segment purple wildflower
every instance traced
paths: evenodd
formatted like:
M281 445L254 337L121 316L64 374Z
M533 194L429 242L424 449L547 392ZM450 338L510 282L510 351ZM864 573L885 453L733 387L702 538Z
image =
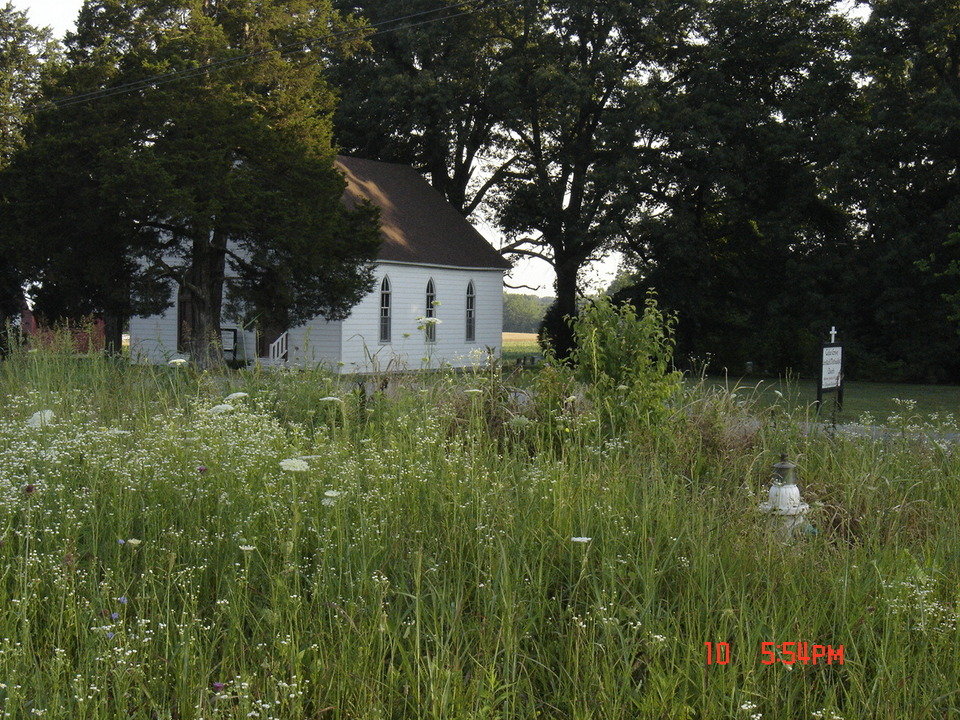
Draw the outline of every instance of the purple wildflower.
M116 600L122 604L127 604L129 599L125 596L121 596Z
M119 613L115 612L110 613L110 617L112 620L116 620L120 617Z
M203 473L207 472L208 468L204 465L201 465L197 467L197 471L202 474Z
M226 686L225 683L221 682L215 682L211 685L214 691L219 693L219 692L223 691Z
M107 639L113 639L115 635L115 633L111 632L107 632L106 635Z

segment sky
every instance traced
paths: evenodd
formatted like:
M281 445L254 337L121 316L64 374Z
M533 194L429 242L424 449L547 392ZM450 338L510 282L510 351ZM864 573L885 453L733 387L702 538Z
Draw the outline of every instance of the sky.
M74 28L74 21L84 0L12 0L14 6L28 12L32 24L40 26L48 26L60 37ZM531 258L518 261L514 269L507 277L507 284L512 285L524 285L537 289L532 291L527 288L507 291L527 293L532 292L539 295L552 295L554 274L550 266L541 260ZM620 259L617 254L605 259L594 263L583 272L581 279L585 290L589 292L599 290L609 284L616 274ZM480 230L495 247L500 247L501 239L495 229L487 226L479 226Z
M12 0L14 6L19 9L28 11L32 24L40 26L49 26L57 36L62 36L67 30L72 29L77 14L82 4L82 0Z

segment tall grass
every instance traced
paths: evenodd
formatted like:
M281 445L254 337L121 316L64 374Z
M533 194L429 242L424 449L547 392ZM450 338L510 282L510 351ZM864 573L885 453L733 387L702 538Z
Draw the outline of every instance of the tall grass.
M559 718L608 720L646 718L960 718L958 639L960 455L954 447L897 436L882 441L807 435L785 410L755 409L717 388L694 386L655 427L617 406L616 395L592 403L570 379L545 368L531 394L513 393L493 367L473 374L399 378L380 390L308 370L201 375L187 368L134 367L105 358L41 352L16 354L0 366L0 703L4 717L93 719L322 718ZM773 538L756 510L780 451L797 460L816 532L784 547ZM762 665L758 649L762 641L844 645L844 665ZM705 665L706 641L731 643L730 665ZM31 428L26 421L44 408L56 413L52 423ZM307 471L284 471L280 461L303 457ZM232 412L210 412L236 391Z

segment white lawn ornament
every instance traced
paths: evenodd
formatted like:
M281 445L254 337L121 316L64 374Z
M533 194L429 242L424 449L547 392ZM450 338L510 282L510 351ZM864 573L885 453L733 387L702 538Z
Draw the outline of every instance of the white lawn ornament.
M771 528L785 542L790 542L798 531L807 529L806 515L809 510L809 505L803 502L800 491L796 483L795 470L797 466L787 460L785 453L773 468L774 472L767 502L760 503L759 510L770 517Z

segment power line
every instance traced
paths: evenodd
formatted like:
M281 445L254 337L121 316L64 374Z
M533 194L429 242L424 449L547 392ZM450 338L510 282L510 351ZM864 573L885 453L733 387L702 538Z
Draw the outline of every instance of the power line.
M281 57L298 52L308 52L312 45L344 36L355 35L363 31L361 27L331 33L278 47L262 50L209 63L194 68L161 74L113 87L101 89L47 102L58 110L86 102L119 95L201 75L209 71L242 65L269 55L277 54ZM518 0L506 0L482 8L478 7L455 13L379 30L363 37L368 38L411 29L468 15L481 10L488 10L514 3ZM466 6L475 0L463 0L456 4L373 23L367 27L379 27Z

